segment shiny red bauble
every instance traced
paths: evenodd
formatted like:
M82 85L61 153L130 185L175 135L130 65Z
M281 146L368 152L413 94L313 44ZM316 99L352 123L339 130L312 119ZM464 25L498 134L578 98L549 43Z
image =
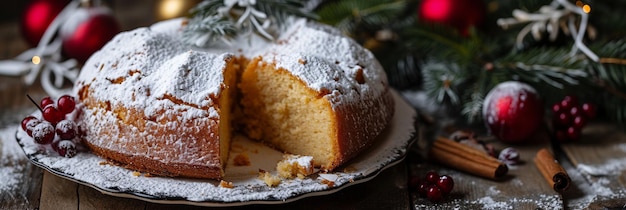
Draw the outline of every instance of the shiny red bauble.
M82 7L75 11L62 26L59 33L63 41L62 45L64 54L70 58L74 58L83 63L95 52L100 49L117 34L120 32L120 26L118 22L114 17L108 8L100 6L95 6L91 7Z
M449 26L457 29L460 34L464 35L468 35L470 27L479 25L482 23L486 13L486 6L482 0L422 0L418 8L418 17L421 22L429 24L440 24Z
M22 34L28 43L32 46L36 46L39 42L48 27L56 17L71 0L34 0L29 2L26 6L21 18L20 27Z
M528 85L517 81L507 81L499 84L488 93L484 101L482 113L486 124L492 135L496 136L500 140L506 143L522 143L529 139L529 137L535 133L541 125L544 114L543 104L535 89Z

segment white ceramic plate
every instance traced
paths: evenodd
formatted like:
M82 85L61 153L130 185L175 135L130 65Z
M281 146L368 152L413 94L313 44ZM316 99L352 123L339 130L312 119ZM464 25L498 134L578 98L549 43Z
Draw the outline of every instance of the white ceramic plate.
M277 187L269 187L257 177L260 169L276 174L275 168L276 164L282 157L282 153L240 136L234 138L229 162L226 171L225 180L233 183L233 188L219 187L219 181L211 180L144 176L130 170L110 164L104 159L88 151L82 151L72 158L61 157L55 153L49 145L44 146L37 144L23 131L19 128L16 136L18 142L32 163L56 175L90 187L109 195L138 199L156 203L181 204L204 206L236 206L254 204L261 204L284 203L307 197L331 194L348 186L369 181L385 169L399 162L405 157L407 148L416 137L416 129L415 125L416 111L400 97L396 92L392 90L395 101L395 114L388 128L381 134L380 138L369 150L365 151L347 164L344 168L349 170L340 170L328 174L317 173L302 179L284 180ZM247 153L252 164L248 166L233 166L232 158L240 153ZM322 183L324 179L335 182L333 187Z

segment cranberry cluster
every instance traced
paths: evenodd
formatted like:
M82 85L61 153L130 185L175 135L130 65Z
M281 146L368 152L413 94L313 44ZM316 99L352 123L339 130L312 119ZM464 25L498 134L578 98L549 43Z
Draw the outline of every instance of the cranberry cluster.
M46 97L41 100L40 104L43 120L33 116L29 116L23 119L21 123L22 128L37 144L51 144L52 148L60 155L66 157L73 157L76 153L76 146L73 140L77 136L77 131L75 122L65 119L66 115L74 111L76 105L73 97L68 95L63 95L57 100L56 104L50 97Z
M590 119L596 118L596 109L593 104L587 103L579 104L575 96L565 96L561 101L556 103L552 106L553 116L553 122L555 133L555 138L561 142L576 141L580 139L582 129Z
M426 176L419 185L417 190L420 196L425 197L430 201L434 203L438 203L443 201L446 196L451 192L454 186L454 181L450 176L446 175L439 176L437 172L431 171L426 173Z

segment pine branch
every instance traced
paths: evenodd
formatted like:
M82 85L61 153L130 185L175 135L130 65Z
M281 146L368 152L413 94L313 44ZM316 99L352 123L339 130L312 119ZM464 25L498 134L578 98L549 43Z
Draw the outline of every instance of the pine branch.
M256 8L260 11L266 14L271 14L275 21L279 27L284 27L287 22L288 17L294 16L299 17L303 17L311 19L320 19L317 15L309 11L304 11L304 2L300 0L257 0Z
M318 11L322 22L332 25L349 34L353 34L360 26L369 28L376 27L381 27L384 25L389 25L398 19L399 14L403 14L406 7L407 1L395 0L365 1L361 0L343 0L330 3Z
M466 77L463 75L459 66L455 64L450 64L434 61L430 61L422 66L422 72L424 76L424 88L430 97L440 103L449 102L454 105L457 105L461 103L461 98L459 95L458 88L466 81Z
M493 62L496 71L510 71L511 77L516 76L525 81L535 83L544 83L558 89L562 89L568 86L572 86L580 84L580 80L584 80L589 74L584 69L588 63L586 57L580 56L571 56L568 50L560 48L534 48L524 52L510 54Z
M232 2L220 0L205 0L191 10L191 16L188 23L183 32L183 38L186 43L192 44L203 47L219 39L226 41L231 38L241 33L255 32L260 35L270 40L274 38L267 30L273 23L281 30L287 22L289 17L295 16L314 18L317 17L309 11L305 11L303 2L298 0L259 0L247 2L236 1Z

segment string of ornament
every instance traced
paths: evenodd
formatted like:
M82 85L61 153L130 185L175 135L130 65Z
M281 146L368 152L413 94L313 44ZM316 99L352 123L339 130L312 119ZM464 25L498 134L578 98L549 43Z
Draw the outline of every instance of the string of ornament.
M39 77L43 90L52 97L59 97L68 90L63 86L67 80L71 83L77 78L80 64L85 62L91 54L98 50L116 34L121 30L119 24L107 7L102 6L102 2L95 0L76 0L72 1L62 0L35 0L28 3L22 24L22 32L29 43L35 47L25 51L14 58L0 61L0 75L4 76L21 77L25 85L32 86Z

